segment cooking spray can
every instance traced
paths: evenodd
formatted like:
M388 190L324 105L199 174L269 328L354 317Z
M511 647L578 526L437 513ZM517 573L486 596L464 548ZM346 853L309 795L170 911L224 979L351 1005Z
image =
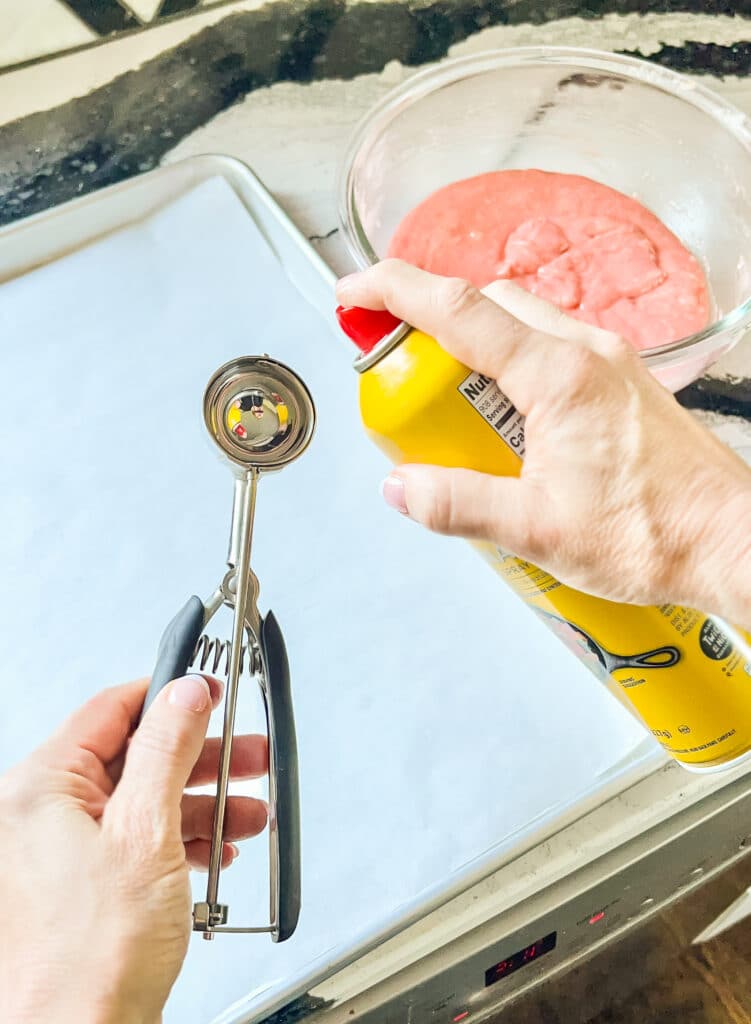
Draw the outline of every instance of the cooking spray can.
M651 607L625 605L587 595L565 585L540 568L489 543L472 543L505 581L645 725L674 759L693 771L714 771L734 766L751 752L751 634L688 607L671 604ZM388 313L341 307L337 311L338 323L362 351L354 365L359 374L360 411L364 425L372 439L394 463L422 463L469 469L494 475L519 476L524 455L524 420L493 379L468 369L443 350L435 339L404 324Z

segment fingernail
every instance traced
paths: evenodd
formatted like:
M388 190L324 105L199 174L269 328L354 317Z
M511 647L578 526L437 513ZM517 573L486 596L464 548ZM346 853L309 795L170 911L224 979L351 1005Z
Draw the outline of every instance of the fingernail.
M383 482L381 488L382 494L384 499L389 506L397 510L405 516L409 514L406 502L405 491L405 486L402 479L392 474L387 477Z
M338 298L345 298L352 289L359 281L361 274L359 273L354 273L345 276L338 281L336 287L336 293Z
M210 677L204 677L208 683L211 697L212 709L216 709L223 700L225 686L224 681L214 676Z
M229 846L232 852L233 860L239 857L240 851L237 845L233 843L228 843Z
M209 709L211 702L211 696L209 686L205 679L199 675L189 675L178 679L173 682L169 694L169 703L198 713Z

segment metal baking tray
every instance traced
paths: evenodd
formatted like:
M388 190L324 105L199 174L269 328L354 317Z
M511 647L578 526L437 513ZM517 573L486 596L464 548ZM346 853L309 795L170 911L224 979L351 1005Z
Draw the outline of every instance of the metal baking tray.
M261 563L262 606L272 600L290 649L301 758L303 853L303 911L297 935L279 948L264 939L224 936L210 945L195 940L165 1013L165 1022L262 1020L346 964L665 763L624 711L462 543L429 535L384 509L376 492L387 465L360 430L351 348L333 329L333 275L247 167L232 158L206 156L173 164L0 230L0 282L9 283L148 218L213 177L227 182L310 308L272 354L302 371L320 408L319 434L309 453L261 495L256 547ZM54 681L35 679L2 726L5 755L22 753L33 740L41 702L48 717L77 702L88 688L109 683L101 629L110 629L110 648L125 643L132 659L113 659L123 673L135 661L148 673L160 630L189 593L211 584L226 540L228 491L223 469L217 469L220 493L193 527L191 551L174 544L144 567L139 590L106 593L112 625L100 617L95 640L61 590L97 589L109 553L80 551L95 564L47 565L29 540L9 578L3 559L5 625L23 632L27 611L14 590L14 576L27 564L39 594L54 592L55 627L39 638L40 664L58 657L62 667ZM258 874L266 845L250 842L231 873L234 903L255 900L267 883ZM194 454L187 480L184 464L164 462L164 493L193 493L216 478L202 449ZM136 522L125 522L113 543L121 560L140 546L160 553L165 541L145 534L165 527L165 519L153 521L133 505ZM235 333L255 352L270 310L253 308L250 295L247 322ZM142 400L136 374L119 397L147 418L158 414ZM89 360L105 382L111 362L105 322L100 345ZM49 349L60 355L73 341L64 311ZM25 443L26 425L18 422L5 437L5 452ZM0 373L11 347L25 344L22 323L0 350ZM44 497L29 470L29 508ZM219 312L224 299L220 288L201 297ZM169 383L170 367L148 352L158 373ZM52 510L47 524L62 531L65 513ZM134 595L144 594L140 620L133 611ZM105 469L93 462L93 491ZM97 515L94 492L81 498ZM17 653L9 639L0 657ZM134 343L132 360L145 358Z

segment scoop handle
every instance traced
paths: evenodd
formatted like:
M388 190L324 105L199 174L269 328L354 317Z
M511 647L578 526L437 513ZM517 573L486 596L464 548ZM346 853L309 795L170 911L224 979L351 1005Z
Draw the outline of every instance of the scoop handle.
M301 838L298 755L289 666L283 635L274 614L269 611L261 625L259 643L266 672L266 694L269 722L270 763L273 767L275 787L275 818L271 833L272 851L277 867L276 942L282 942L289 938L297 926L301 905Z
M193 595L167 626L160 641L156 662L139 720L141 720L161 690L171 681L185 675L193 659L196 646L204 625L205 608L201 599Z

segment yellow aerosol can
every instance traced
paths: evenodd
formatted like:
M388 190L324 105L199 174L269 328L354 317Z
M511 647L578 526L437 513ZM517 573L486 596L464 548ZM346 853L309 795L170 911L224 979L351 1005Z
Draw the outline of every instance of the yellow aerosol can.
M652 607L625 605L586 595L563 584L543 570L488 543L473 544L520 597L635 714L677 762L694 771L711 771L732 767L751 752L751 634L691 608L670 604ZM445 352L435 340L386 313L339 307L337 314L341 327L362 351L354 366L359 373L361 417L370 436L394 463L424 463L508 476L519 475L524 455L524 419L492 379L472 371Z

